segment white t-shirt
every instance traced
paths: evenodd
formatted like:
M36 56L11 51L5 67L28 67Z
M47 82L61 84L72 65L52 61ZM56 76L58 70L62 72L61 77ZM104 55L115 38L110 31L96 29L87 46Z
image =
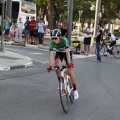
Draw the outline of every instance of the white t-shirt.
M111 33L110 39L113 41L116 41L116 37Z
M88 27L83 29L88 32L93 32L93 29L90 27L89 29ZM92 33L88 35L88 34L85 33L85 37L87 38L92 37Z
M24 22L23 21L19 21L18 23L18 27L19 29L23 29L24 25Z
M14 29L11 25L10 30L10 31L14 32Z

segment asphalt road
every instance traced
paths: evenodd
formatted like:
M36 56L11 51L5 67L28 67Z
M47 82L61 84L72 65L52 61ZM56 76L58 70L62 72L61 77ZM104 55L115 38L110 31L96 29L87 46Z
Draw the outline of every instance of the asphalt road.
M43 49L15 46L8 45L5 49L9 50L13 52L16 52L29 57L33 59L33 66L27 68L8 71L4 72L0 72L0 120L57 120L98 120L120 120L120 66L120 60L113 58L113 56L103 57L102 59L102 63L97 63L91 62L96 58L93 54L88 57L81 55L74 55L75 70L74 70L77 80L77 85L80 97L75 102L70 108L69 113L65 114L62 109L59 98L58 89L58 83L57 78L54 71L49 74L46 72L46 68L48 65L48 51Z

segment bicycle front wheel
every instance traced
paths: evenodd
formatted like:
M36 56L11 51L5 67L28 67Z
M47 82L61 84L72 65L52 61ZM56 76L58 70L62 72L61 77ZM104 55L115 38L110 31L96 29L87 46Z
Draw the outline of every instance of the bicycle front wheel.
M120 45L115 45L112 51L113 56L118 59L120 59Z
M69 97L72 104L74 103L74 94L73 85L71 80L69 76L68 80L70 89L70 93Z
M67 87L65 86L63 78L61 78L59 82L59 92L61 104L64 112L67 113L69 109L69 97L67 89Z
M103 56L105 52L105 48L102 44L100 50L100 55ZM97 49L95 47L95 53L97 56Z

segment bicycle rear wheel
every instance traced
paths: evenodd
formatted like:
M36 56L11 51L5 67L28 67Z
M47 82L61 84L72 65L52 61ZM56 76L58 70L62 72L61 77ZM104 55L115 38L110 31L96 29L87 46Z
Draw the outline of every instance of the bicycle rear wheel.
M69 109L69 97L67 89L67 87L65 86L63 78L60 78L59 85L59 92L61 104L64 112L67 113Z
M70 92L71 90L70 95L69 97L72 104L74 103L74 94L73 85L71 80L69 76L68 80L70 88Z
M115 45L112 51L113 56L117 59L120 59L120 45Z
M100 50L100 55L103 56L105 52L105 48L102 44ZM95 53L97 56L97 49L95 47Z

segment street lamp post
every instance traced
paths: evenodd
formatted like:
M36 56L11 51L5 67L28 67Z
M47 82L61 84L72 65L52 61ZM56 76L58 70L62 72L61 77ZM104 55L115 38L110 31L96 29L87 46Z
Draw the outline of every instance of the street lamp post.
M79 36L80 30L80 18L83 12L83 10L80 10L78 11L79 15L79 20L78 31L78 35L76 36Z
M5 0L1 0L2 6L2 16L1 29L1 44L0 51L3 52L4 51L3 46L3 33L4 21L4 10L5 4Z

